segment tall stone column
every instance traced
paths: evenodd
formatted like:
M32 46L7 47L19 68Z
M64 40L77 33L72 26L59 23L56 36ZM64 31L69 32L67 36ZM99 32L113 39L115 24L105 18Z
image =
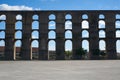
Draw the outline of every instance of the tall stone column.
M89 16L89 48L90 46L89 57L91 59L97 59L100 57L94 53L99 49L99 40L98 27L98 15L95 13L90 13Z
M39 36L39 59L42 60L48 60L48 15L46 13L42 12L40 15L39 24L40 22Z
M63 13L57 13L57 14L56 18L57 16L56 23L56 59L59 60L64 60L65 58L65 33L64 35L65 29L65 17Z
M115 15L113 13L109 13L105 15L106 31L106 47L108 58L109 59L116 59L117 58L116 49L116 45L115 32Z
M80 48L81 46L82 48L82 41L81 28L81 24L82 20L81 15L78 14L80 13L76 13L72 14L72 27L73 39L72 37L73 45L73 59L79 59L77 57L79 56L77 55L76 54L76 50Z
M31 30L32 18L32 14L28 13L24 13L24 15L22 17L23 26L22 37L22 43L21 52L21 56L23 60L31 60L32 59L31 48Z
M15 56L14 45L14 41L15 27L15 15L14 14L10 14L9 11L6 16L6 25L5 38L5 59L8 60L15 60Z

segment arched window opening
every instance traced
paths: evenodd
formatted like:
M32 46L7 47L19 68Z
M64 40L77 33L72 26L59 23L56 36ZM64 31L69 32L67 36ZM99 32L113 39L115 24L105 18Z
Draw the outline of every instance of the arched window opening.
M37 40L33 40L35 41L32 41L32 59L38 59L39 55L38 49L39 45L39 42Z
M48 27L49 25L49 29L56 29L56 25L55 21L50 21Z
M19 14L16 16L16 20L22 20L22 15Z
M56 42L54 40L50 40L48 43L48 51L49 51L48 55L48 59L51 60L55 60L56 58Z
M6 29L6 25L5 21L1 21L3 22L0 22L0 28L1 30L5 30Z
M99 48L100 50L105 52L106 48L106 44L104 40L100 40L99 43Z
M116 14L116 19L120 19L120 14Z
M99 17L99 19L104 19L106 17L102 14L100 14Z
M39 32L37 31L33 31L32 34L32 39L38 39L39 37Z
M117 30L116 33L116 38L120 38L120 30Z
M37 21L33 21L32 24L32 29L39 29L39 22Z
M22 22L21 21L17 21L15 24L15 29L18 30L20 29L21 31L22 27Z
M55 39L56 38L56 34L55 31L50 31L48 34L48 38L51 39Z
M105 21L104 20L100 20L98 26L99 24L99 28L105 28Z
M5 45L5 41L4 40L0 40L0 60L4 58L5 56L4 55Z
M68 39L72 39L72 32L68 30L68 31L65 32L65 38Z
M65 24L65 29L72 29L72 22L70 21L66 21Z
M120 58L120 40L117 40L116 43L116 49L118 57Z
M89 44L88 40L83 40L82 43L82 47L85 51L86 49L88 53L89 51Z
M99 38L105 38L106 36L105 31L104 30L100 30L99 33Z
M83 30L82 33L82 38L89 38L89 32L87 30Z
M21 31L17 31L15 34L15 39L22 39L22 32Z
M50 15L49 16L49 20L55 20L56 18L57 17L53 14L52 14Z
M72 16L69 14L68 13L65 17L65 19L72 19Z
M85 15L82 15L82 19L88 19L88 15L87 14L83 14Z
M89 28L89 24L88 21L84 20L83 22L82 20L82 29L88 29Z
M120 21L116 21L115 24L116 28L120 28Z
M38 20L39 18L39 16L37 15L33 15L32 18L34 20Z
M0 15L0 20L6 20L6 15Z
M5 38L5 31L1 31L0 34L0 38L3 39Z
M65 40L65 51L71 51L72 53L72 41L71 40L67 40L66 42Z
M21 50L21 44L22 46L21 40L17 40L15 43L15 56L16 54L15 59L21 59L21 52L20 54Z

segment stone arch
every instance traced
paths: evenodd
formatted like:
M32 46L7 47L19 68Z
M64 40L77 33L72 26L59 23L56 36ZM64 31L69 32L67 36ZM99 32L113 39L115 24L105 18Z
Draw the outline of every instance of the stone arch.
M0 24L0 28L1 30L5 30L6 28L6 22L5 21L1 21Z
M65 17L65 19L72 19L72 18L71 14L66 14Z
M115 25L116 29L120 29L120 21L117 20L115 23Z
M15 39L22 39L22 31L16 31L15 35Z
M106 42L104 40L100 40L99 43L99 49L102 51L106 51Z
M85 51L86 49L88 53L89 51L89 41L87 40L83 40L82 43L82 47Z
M2 14L1 16L0 14L0 20L6 20L6 15Z
M32 39L38 39L39 37L39 32L37 31L33 31L32 34Z
M72 22L70 21L66 21L65 24L65 29L72 29Z
M50 21L48 25L48 29L56 29L56 22L54 21Z
M68 39L72 39L72 31L68 30L65 32L65 38Z
M0 33L0 37L1 39L5 39L5 31L1 31Z
M32 59L38 59L39 55L39 50L38 52L39 44L38 40L33 40L31 43L32 55Z
M16 42L15 40L15 59L21 59L21 47L22 43L21 40L17 40Z
M99 20L99 25L98 23L99 28L105 28L105 21L103 20Z
M115 15L116 19L120 19L120 14L117 14Z
M22 30L22 22L21 21L17 21L15 24L15 29L18 30Z
M89 22L87 20L83 20L82 23L82 29L88 29L89 27Z
M36 14L32 16L33 21L34 20L38 20L39 18L40 17Z
M99 33L99 38L105 38L106 36L106 34L104 30L100 30Z
M120 53L120 40L117 40L116 43L116 49L117 53Z
M56 34L55 31L51 30L50 32L49 30L48 37L50 39L55 39L56 38Z
M50 40L48 43L48 59L51 60L52 59L53 60L54 59L55 61L56 57L56 42L54 40Z
M71 51L72 53L72 41L70 40L66 40L65 43L65 51Z
M32 29L39 29L39 22L37 21L33 21L32 24Z
M55 20L56 18L57 17L53 14L50 14L49 16L49 20Z
M5 52L5 41L4 40L0 40L0 50L1 48L0 53L0 60L3 59L4 59L5 55L4 56Z
M82 17L82 19L88 19L88 15L87 14L83 14Z
M105 19L105 16L102 14L100 14L99 17L99 19Z
M89 38L89 32L87 30L83 30L82 33L82 38Z
M120 38L120 30L117 30L116 33L116 38Z
M16 15L16 20L22 20L22 16L23 15L20 14Z

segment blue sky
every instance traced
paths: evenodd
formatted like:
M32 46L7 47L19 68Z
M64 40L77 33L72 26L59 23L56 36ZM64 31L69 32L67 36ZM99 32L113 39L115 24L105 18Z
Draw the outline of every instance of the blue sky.
M118 10L120 7L120 0L0 0L0 4L7 4L11 6L16 6L14 5L19 6L23 5L25 6L32 7L34 9L38 8L36 9L47 10L95 10L99 9L104 10Z
M120 10L120 0L0 0L0 10ZM67 50L68 48L71 49L69 44L68 42ZM84 47L86 48L86 47L88 44L87 45L86 42ZM51 44L51 49L53 49L52 45ZM36 46L35 44L37 43L34 43L34 46ZM120 48L119 51L120 53Z

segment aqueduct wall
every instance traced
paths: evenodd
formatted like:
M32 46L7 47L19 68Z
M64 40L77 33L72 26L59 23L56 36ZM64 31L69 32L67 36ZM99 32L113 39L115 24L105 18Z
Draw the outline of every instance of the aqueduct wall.
M3 19L1 18L0 22L4 21L5 23L5 29L1 29L0 31L5 31L5 38L0 38L0 40L4 40L5 42L5 59L10 60L15 60L15 50L14 45L15 47L15 41L20 39L17 39L15 39L15 32L18 31L22 31L22 38L19 40L21 40L22 43L21 50L22 59L26 60L30 60L32 59L31 52L32 52L31 47L31 43L33 40L38 40L39 44L39 59L42 60L47 60L48 58L48 41L52 39L50 39L48 39L48 31L49 33L50 29L48 29L48 24L50 21L54 21L56 24L56 29L52 29L50 30L55 31L56 35L56 38L53 39L56 43L56 59L63 59L65 58L64 54L65 50L64 48L65 42L67 40L71 40L73 45L72 47L73 51L73 58L75 58L76 49L77 49L82 46L82 40L88 40L89 42L89 56L91 60L94 55L92 54L94 50L99 48L99 42L100 40L104 40L106 43L106 49L107 55L109 59L115 59L117 55L116 50L116 41L120 39L119 37L116 37L116 31L120 29L115 27L115 22L120 20L116 18L117 14L120 14L120 11L116 10L116 11L107 10L109 11L99 11L95 10L93 11L0 11L0 16L3 16L7 18ZM65 38L65 32L66 30L70 30L72 33L72 39L66 39ZM22 23L22 29L15 30L15 24L17 21L21 21ZM36 38L33 39L31 36L32 31L34 31L34 30L39 32L39 38L36 39ZM32 29L32 22L34 21L38 21L39 23L39 29ZM65 29L65 22L67 21L71 21L72 23L72 29ZM89 24L89 28L85 29L82 28L81 25L84 20L88 22ZM101 20L105 21L105 28L99 28L98 26L98 22ZM83 30L87 30L89 33L89 37L82 38L82 32ZM105 32L105 37L100 38L99 35L99 31L102 30ZM55 15L55 19L49 19L50 14L51 15ZM64 17L68 14L72 16L72 17L67 19ZM33 15L38 15L38 19L32 19ZM22 17L21 19L21 17L17 19L16 18L17 15L21 15ZM82 17L85 16L87 17Z

